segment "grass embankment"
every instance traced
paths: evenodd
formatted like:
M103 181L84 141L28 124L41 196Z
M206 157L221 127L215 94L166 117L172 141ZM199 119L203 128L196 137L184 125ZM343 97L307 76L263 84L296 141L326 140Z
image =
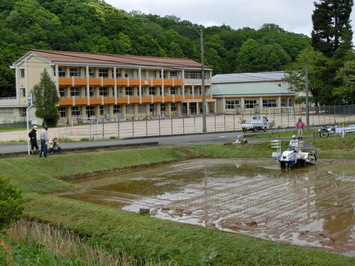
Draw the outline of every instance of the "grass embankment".
M76 189L77 187L59 179L75 175L126 170L132 169L146 165L151 165L186 159L203 157L210 158L232 158L237 157L248 158L270 158L271 153L270 142L241 145L202 145L186 147L162 147L113 151L103 151L81 154L67 154L60 156L51 156L46 159L36 157L4 159L0 161L0 169L3 174L10 175L23 191L26 201L25 218L58 226L72 231L86 239L88 244L97 245L110 252L122 252L134 257L137 263L167 264L172 263L183 265L234 265L238 264L249 265L268 265L272 264L297 265L354 265L355 259L297 246L266 241L260 239L222 232L205 228L162 220L124 211L120 211L105 207L47 195L56 191ZM342 145L348 149L354 149L355 139L332 139L314 139L316 145L321 149L320 158L330 148L337 147L338 151ZM348 151L349 157L355 158L354 152Z

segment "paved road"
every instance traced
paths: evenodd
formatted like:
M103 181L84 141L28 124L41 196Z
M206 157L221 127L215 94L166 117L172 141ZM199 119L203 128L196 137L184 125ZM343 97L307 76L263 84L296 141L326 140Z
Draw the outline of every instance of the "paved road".
M212 133L191 135L167 136L128 139L110 140L106 140L90 142L61 143L63 151L68 150L90 149L101 148L109 148L129 146L144 145L192 145L205 144L234 142L241 133L242 132L222 132L220 133ZM0 146L0 155L12 154L17 153L27 153L28 149L26 144L15 144L11 145L5 144Z

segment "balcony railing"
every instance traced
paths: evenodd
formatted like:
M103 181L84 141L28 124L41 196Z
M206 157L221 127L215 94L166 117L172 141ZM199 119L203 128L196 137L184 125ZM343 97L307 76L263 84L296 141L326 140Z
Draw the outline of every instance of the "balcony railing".
M148 79L142 78L141 79L135 78L118 78L116 79L108 77L102 77L90 78L88 79L84 77L79 76L67 77L69 78L61 77L59 79L59 86L83 86L87 85L96 86L115 86L113 85L122 86L140 86L138 85L145 86L183 86L183 79L177 79L173 78L169 79L156 79L146 78ZM195 80L195 84L202 81Z

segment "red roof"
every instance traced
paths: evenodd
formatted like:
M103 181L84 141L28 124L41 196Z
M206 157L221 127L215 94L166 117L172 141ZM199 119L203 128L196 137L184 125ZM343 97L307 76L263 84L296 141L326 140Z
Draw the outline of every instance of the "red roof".
M84 52L57 51L49 50L32 50L31 52L35 53L49 60L54 63L58 62L63 63L76 63L99 64L128 65L144 66L165 67L197 68L201 68L201 64L190 59L157 57L141 56L120 55L116 54L96 54Z

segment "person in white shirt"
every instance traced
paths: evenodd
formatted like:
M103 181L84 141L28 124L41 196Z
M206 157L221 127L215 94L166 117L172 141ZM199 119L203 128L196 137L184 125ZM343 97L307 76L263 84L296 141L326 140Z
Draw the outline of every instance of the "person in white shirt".
M45 126L43 130L40 133L40 137L41 149L39 155L39 157L42 157L42 152L45 159L47 156L47 148L48 132L48 126Z
M299 141L295 135L293 135L291 140L290 141L289 145L289 149L294 150L298 150L299 145Z

